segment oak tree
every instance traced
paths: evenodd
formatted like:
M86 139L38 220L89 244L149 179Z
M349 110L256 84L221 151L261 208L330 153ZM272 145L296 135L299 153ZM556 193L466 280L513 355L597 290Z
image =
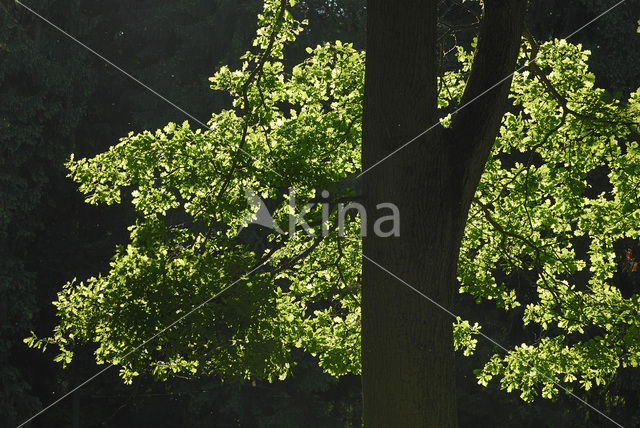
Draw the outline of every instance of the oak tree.
M287 9L292 2L266 0L253 50L244 54L241 69L220 68L212 78L212 87L234 96L233 107L214 114L204 129L174 122L155 132L130 133L111 149L92 158L68 161L69 172L91 204L130 202L139 215L130 229L130 242L117 248L109 272L66 284L55 303L60 321L51 338L26 340L31 346L57 345L62 352L56 358L66 364L79 343L96 343L96 362L118 364L125 382L146 371L161 380L174 375L214 374L226 378L284 378L292 367L291 348L300 348L317 357L321 367L331 374L362 373L366 426L456 426L453 347L472 353L480 326L451 316L453 296L458 289L509 311L522 309L523 323L539 326L539 340L495 355L477 375L483 385L498 375L505 390L519 390L524 400L557 395L557 383L586 389L611 379L619 367L638 365L639 303L637 292L623 293L610 282L620 265L615 244L640 237L636 178L640 172L636 141L640 92L624 103L597 88L587 66L588 52L561 39L539 44L530 36L523 40L525 0L485 0L474 51L457 48L457 67L445 71L438 66L437 2L369 2L367 55L340 41L308 48L308 58L289 70L282 64L285 48L304 28ZM338 233L338 204L361 201L370 213L381 202L396 203L402 216L400 237L360 236L360 217L347 215L346 233ZM292 234L246 225L256 210L245 199L247 188L263 199L283 231L291 215L303 212L312 232L300 226ZM524 289L511 288L497 273L530 272L535 279ZM590 173L605 168L608 190L589 193ZM588 251L576 251L578 239L585 238Z

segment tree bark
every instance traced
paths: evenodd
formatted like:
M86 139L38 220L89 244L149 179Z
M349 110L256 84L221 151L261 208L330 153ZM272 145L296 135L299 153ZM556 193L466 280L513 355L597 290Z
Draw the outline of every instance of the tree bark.
M398 277L450 310L456 290L456 269L459 250L469 207L503 115L510 82L509 78L459 113L450 129L435 128L369 171L371 167L437 121L437 1L412 0L403 2L370 0L368 4L368 24L363 139L363 194L367 212L375 213L377 204L390 201L399 207L401 218L400 238L379 238L370 233L363 240L362 335L364 427L457 427L454 360L451 316L405 286ZM485 0L485 10L475 59L462 104L477 96L513 71L519 48L526 0ZM370 261L378 263L398 278L394 277Z

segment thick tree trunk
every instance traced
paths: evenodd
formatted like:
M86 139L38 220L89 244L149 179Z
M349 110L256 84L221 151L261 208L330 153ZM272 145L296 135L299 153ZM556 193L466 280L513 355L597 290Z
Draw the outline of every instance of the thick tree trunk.
M421 291L446 308L451 309L456 286L456 264L469 206L503 114L510 78L485 96L484 101L471 104L450 131L437 127L369 171L366 170L436 122L437 71L436 40L437 1L412 0L403 2L370 0L368 4L368 32L364 115L363 170L367 171L363 177L364 202L368 212L375 213L377 204L390 201L398 206L401 214L400 238L379 238L370 233L364 240L362 307L362 347L364 419L365 427L455 427L457 422L451 316L410 289L400 279ZM469 101L513 70L518 50L525 6L525 0L485 0L485 17L480 31L478 50L464 98Z

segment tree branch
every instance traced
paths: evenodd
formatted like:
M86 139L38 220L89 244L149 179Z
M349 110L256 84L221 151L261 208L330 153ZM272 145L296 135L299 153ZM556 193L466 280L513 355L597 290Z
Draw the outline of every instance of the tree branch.
M505 108L512 78L520 48L527 2L526 0L485 0L482 23L479 30L478 41L471 72L461 102L461 109L454 117L449 135L449 143L454 155L452 159L452 173L460 175L460 191L464 192L465 200L470 200L476 188L498 131Z

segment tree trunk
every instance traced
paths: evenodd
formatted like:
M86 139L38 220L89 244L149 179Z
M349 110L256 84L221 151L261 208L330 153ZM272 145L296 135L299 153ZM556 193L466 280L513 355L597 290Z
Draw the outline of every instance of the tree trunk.
M377 203L392 202L398 206L401 217L400 238L379 238L370 233L364 240L362 303L362 378L365 427L457 427L454 357L452 342L452 317L405 285L404 281L451 311L456 288L456 266L468 210L504 111L510 78L461 112L449 131L437 127L379 164L374 165L437 121L437 75L438 59L436 49L437 1L412 0L403 2L370 0L368 4L368 23L363 142L363 196L367 212L375 213ZM526 0L485 0L485 10L474 64L463 99L463 105L513 71L518 51Z

